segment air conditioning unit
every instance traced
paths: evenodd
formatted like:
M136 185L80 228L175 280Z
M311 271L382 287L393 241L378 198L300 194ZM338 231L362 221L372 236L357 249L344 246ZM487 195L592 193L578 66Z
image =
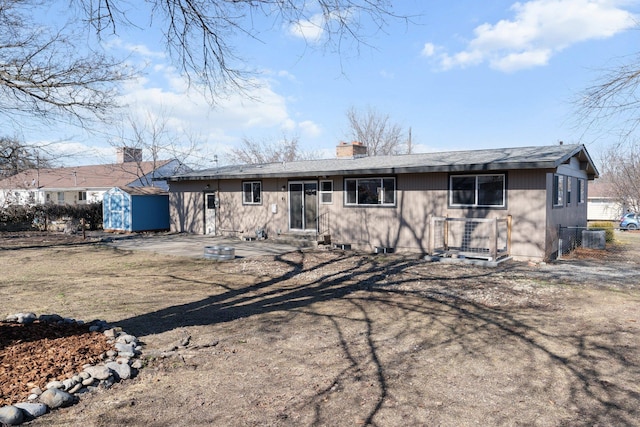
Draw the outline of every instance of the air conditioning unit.
M606 232L603 230L582 230L582 247L592 249L605 249L606 241Z

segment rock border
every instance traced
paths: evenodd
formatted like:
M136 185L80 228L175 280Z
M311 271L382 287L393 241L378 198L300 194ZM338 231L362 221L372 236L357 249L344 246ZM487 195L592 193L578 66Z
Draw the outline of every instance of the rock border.
M71 406L79 401L79 395L95 391L100 388L107 389L117 382L135 377L143 365L142 361L137 357L142 353L142 349L136 337L125 332L119 327L114 327L102 320L94 320L88 323L54 314L45 314L37 316L33 313L17 313L6 317L4 322L13 323L29 324L38 321L44 323L89 325L89 332L102 332L108 339L108 343L113 344L113 349L100 355L102 362L95 365L88 364L83 366L83 370L70 378L60 381L50 381L42 391L39 387L32 389L27 401L0 407L0 425L18 425L41 416L52 410L62 407Z

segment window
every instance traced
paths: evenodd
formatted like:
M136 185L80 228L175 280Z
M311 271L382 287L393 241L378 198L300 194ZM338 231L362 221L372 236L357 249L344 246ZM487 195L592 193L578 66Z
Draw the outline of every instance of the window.
M566 201L567 205L570 205L571 203L572 184L573 178L571 177L567 177L566 182L566 187L567 185L566 192Z
M553 190L553 206L564 206L564 175L554 175Z
M388 206L395 206L395 178L359 178L357 179L345 179L345 205L352 205L375 206L379 205Z
M323 204L332 204L333 182L334 181L328 180L324 181L320 181L320 202Z
M450 177L450 206L483 207L504 207L506 199L505 196L505 174L497 174L495 175L463 175Z
M207 194L206 195L206 208L209 209L216 209L216 198L215 194L211 193Z
M251 182L243 182L243 204L261 204L261 181L253 181Z
M64 192L57 192L57 203L60 204L64 204L65 201Z
M78 201L86 201L87 199L87 195L85 191L79 191L78 194Z
M584 203L586 198L585 195L586 189L585 180L583 179L578 179L578 193L577 195L579 204Z

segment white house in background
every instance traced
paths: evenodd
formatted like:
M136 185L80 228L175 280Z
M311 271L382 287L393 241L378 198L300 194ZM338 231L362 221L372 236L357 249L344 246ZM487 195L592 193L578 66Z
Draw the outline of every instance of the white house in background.
M32 205L52 203L57 204L86 204L102 201L104 193L114 187L124 186L133 187L158 187L164 190L168 190L168 184L160 178L186 172L190 170L177 160L142 161L142 150L128 147L118 148L117 155L117 163L112 164L51 168L42 168L26 170L10 177L0 180L0 207L5 207L11 205Z
M589 184L589 193L587 201L587 217L588 221L618 221L626 210L626 206L620 202L618 198L612 196L613 192L611 189L611 184L605 179L601 178Z

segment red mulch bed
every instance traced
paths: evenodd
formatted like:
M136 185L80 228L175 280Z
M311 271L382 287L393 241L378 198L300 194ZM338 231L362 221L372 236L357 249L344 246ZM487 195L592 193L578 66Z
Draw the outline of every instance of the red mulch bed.
M39 387L43 390L49 381L66 379L82 371L85 364L95 364L101 361L99 355L113 348L104 334L97 332L89 332L88 325L68 324L61 325L37 322L30 324L4 323L0 324L0 406L26 401L32 388Z

